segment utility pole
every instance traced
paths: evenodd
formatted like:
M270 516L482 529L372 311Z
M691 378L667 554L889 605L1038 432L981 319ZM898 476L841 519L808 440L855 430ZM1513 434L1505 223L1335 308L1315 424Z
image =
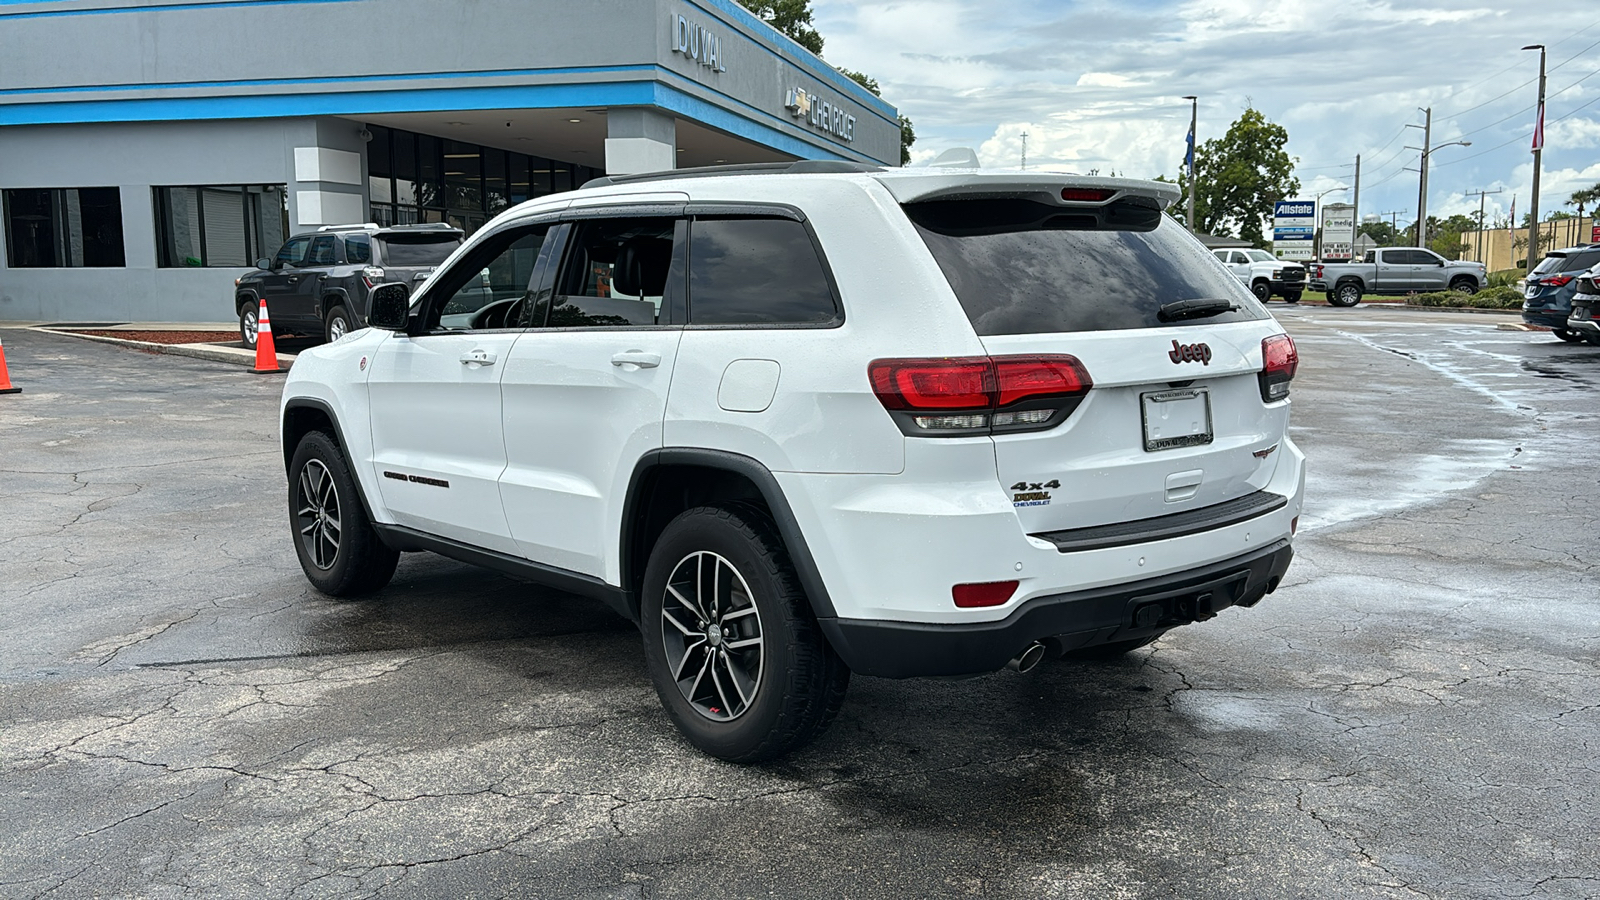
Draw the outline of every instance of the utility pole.
M1425 124L1421 126L1408 124L1404 127L1421 128L1424 132L1423 146L1419 148L1411 147L1405 149L1420 149L1419 178L1419 199L1415 247L1426 247L1426 210L1428 171L1428 157L1430 153L1431 131L1431 108L1422 109L1425 113Z
M1480 195L1480 207L1478 219L1476 254L1477 261L1484 262L1483 251L1483 237L1485 229L1485 203L1484 198L1488 195L1503 193L1503 189L1498 189L1491 191L1482 190L1475 192L1465 192L1463 196L1469 196L1474 193Z
M1355 232L1359 234L1360 222L1361 224L1359 202L1361 170L1361 157L1358 153L1355 158L1353 205L1352 215ZM1352 249L1354 239L1356 235L1352 234Z
M1532 186L1532 197L1530 203L1530 223L1526 263L1529 273L1537 265L1539 240L1539 200L1542 151L1544 140L1544 122L1546 87L1546 47L1541 44L1524 46L1523 50L1537 49L1540 54L1540 66L1536 125L1532 149L1533 161Z
M1191 127L1188 134L1187 145L1187 166L1189 170L1189 195L1187 201L1187 219L1191 234L1197 233L1196 210L1197 176L1195 171L1197 131L1197 95L1187 95L1182 99L1189 99L1192 105L1191 114Z
M1024 131L1021 135L1022 144L1020 168L1025 171L1026 167L1026 159L1027 161L1026 150L1027 140L1029 136L1028 132Z

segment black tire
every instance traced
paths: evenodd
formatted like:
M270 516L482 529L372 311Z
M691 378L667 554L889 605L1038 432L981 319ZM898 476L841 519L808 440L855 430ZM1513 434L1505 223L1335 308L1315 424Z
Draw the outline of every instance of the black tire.
M325 320L324 338L328 342L332 342L355 329L354 323L345 307L339 305L332 308L328 313Z
M1258 300L1264 303L1268 302L1272 295L1270 283L1262 280L1258 280L1251 285L1251 290Z
M1362 286L1357 282L1352 281L1338 284L1329 299L1331 305L1348 308L1356 306L1360 301L1363 295Z
M1568 330L1564 328L1553 328L1552 333L1561 340L1570 343L1576 343L1582 340L1582 335Z
M240 303L239 316L241 339L245 348L252 351L256 349L258 327L258 318L259 302L246 300Z
M1335 299L1335 295L1332 291L1324 292L1324 299L1331 303Z
M1293 291L1291 292L1287 292L1284 296L1285 301L1290 304L1295 304L1299 302L1303 295L1301 291Z
M1450 290L1455 291L1469 295L1473 295L1477 293L1479 289L1476 280L1468 277L1458 278L1451 282L1449 286Z
M1593 334L1587 333L1582 335L1582 339L1592 346L1600 347L1600 334Z
M1148 645L1158 639L1159 635L1145 638L1108 643L1066 652L1062 658L1071 661L1105 661L1119 658L1134 650Z
M337 444L327 433L312 430L299 441L289 469L288 514L296 553L306 577L319 592L338 597L356 596L379 590L392 579L400 554L384 544L374 531L364 509L353 478Z
M775 758L806 744L827 727L841 707L851 673L823 637L781 539L765 511L748 503L693 508L679 515L666 528L651 551L645 574L641 613L646 663L664 708L683 735L702 752L730 762L753 763ZM695 586L704 584L706 571L718 573L703 605ZM749 693L739 683L743 674Z

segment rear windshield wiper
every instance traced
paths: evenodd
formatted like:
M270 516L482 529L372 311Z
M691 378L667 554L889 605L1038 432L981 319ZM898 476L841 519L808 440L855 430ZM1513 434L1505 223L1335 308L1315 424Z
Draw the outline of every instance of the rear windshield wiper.
M1233 301L1226 299L1210 299L1196 298L1169 302L1159 307L1158 317L1163 323L1193 318L1209 317L1240 309Z

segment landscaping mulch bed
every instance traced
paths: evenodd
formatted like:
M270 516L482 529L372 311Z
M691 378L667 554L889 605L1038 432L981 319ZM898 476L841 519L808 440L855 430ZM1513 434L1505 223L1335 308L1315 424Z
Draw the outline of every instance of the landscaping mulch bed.
M163 344L215 343L231 342L237 344L240 340L237 331L178 331L156 330L145 331L129 330L104 330L72 329L73 333Z

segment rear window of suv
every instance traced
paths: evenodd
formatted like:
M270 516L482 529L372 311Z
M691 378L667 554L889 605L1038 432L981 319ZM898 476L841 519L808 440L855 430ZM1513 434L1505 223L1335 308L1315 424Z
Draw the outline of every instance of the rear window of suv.
M1566 253L1552 253L1541 260L1532 274L1549 274L1571 272L1590 268L1600 261L1600 249Z
M461 243L460 235L453 234L411 235L380 235L375 237L382 250L382 258L385 265L394 266L436 266L443 262Z
M903 207L929 248L979 336L1117 330L1242 321L1266 318L1267 313L1186 229L1154 208L1131 202L1112 203L1105 207L1064 207L1022 199L923 200ZM1221 314L1169 323L1158 320L1160 306L1180 299L1231 299L1238 308Z

